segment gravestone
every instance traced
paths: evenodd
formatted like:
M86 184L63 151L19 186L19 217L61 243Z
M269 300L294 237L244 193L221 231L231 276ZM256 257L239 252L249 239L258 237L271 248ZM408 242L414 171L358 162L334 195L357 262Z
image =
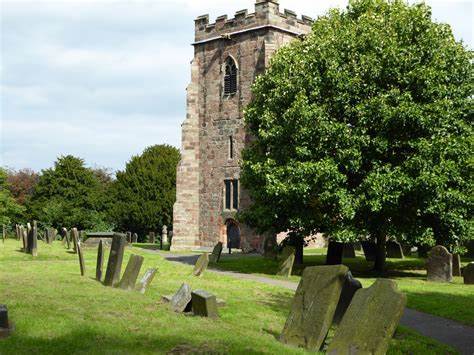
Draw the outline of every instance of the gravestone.
M209 255L206 253L204 253L198 258L195 264L193 271L193 275L196 276L201 276L207 268L209 261Z
M474 284L474 262L469 262L463 269L463 274L464 284L468 284L470 285Z
M387 240L386 247L387 257L390 258L404 258L403 250L402 249L401 244L396 241L389 240L388 242Z
M136 288L136 290L142 294L144 294L147 288L154 278L157 272L157 268L151 268L147 269L144 275L138 284Z
M132 233L130 232L126 232L126 235L127 243L132 243Z
M132 236L132 243L137 243L138 241L138 237L137 233L133 233Z
M34 225L30 229L28 233L27 240L27 252L33 256L37 256L37 229L35 221L34 220Z
M154 244L155 242L155 232L149 232L149 243Z
M212 262L219 262L221 255L223 247L223 246L222 242L218 242L213 249L213 250L210 256L209 257L209 261Z
M393 280L385 279L377 279L371 287L364 289L359 289L354 296L327 350L327 354L333 355L340 354L386 354L392 337L403 314L406 304L406 296L397 290L396 284Z
M197 290L191 293L192 297L192 304L193 312L195 316L199 316L211 318L215 319L219 318L216 296L206 291L202 290Z
M452 257L453 257L452 262L452 275L455 276L462 276L461 273L461 262L460 255L458 254L453 254Z
M119 281L121 268L126 241L126 236L122 234L115 233L113 239L111 249L108 260L106 273L104 281L104 286L114 286Z
M375 261L376 251L376 245L374 242L368 241L361 241L362 247L366 260L367 261Z
M342 264L342 260L343 250L344 244L339 242L329 242L327 252L326 261L326 265L337 265Z
M104 251L102 239L99 243L97 256L96 271L96 280L100 282L102 278L103 269Z
M338 302L333 320L333 324L338 325L342 319L356 291L363 287L359 281L353 277L352 273L349 270L343 285L340 297Z
M133 290L135 286L142 265L144 260L143 256L132 254L129 259L124 273L118 287L122 289L129 290Z
M265 238L264 245L264 257L268 259L275 260L277 259L278 253L278 244L275 235L270 235Z
M112 244L113 237L115 233L113 232L91 232L86 234L86 238L87 238L83 246L86 247L94 248L98 246L99 242L102 241L104 247L109 246Z
M9 321L8 314L8 310L6 305L0 304L0 338L3 338L8 336L13 332L15 328L13 324Z
M25 227L21 226L22 239L23 245L23 251L26 253L28 253L28 242L27 231L23 228Z
M84 276L85 274L85 267L83 255L81 247L81 245L80 241L78 241L77 246L77 252L79 259L80 268L81 276Z
M401 242L403 243L400 243L402 248L403 254L405 256L411 256L411 252L412 246L409 244L405 242Z
M436 282L452 282L452 256L446 248L442 246L434 246L428 254L428 259L426 264L427 272L427 281Z
M333 319L342 289L349 269L343 265L335 265L331 266L317 266L305 268L294 297L291 309L280 337L280 341L290 345L303 347L310 351L318 351L323 343Z
M76 253L77 253L77 244L79 240L79 234L77 228L72 228L70 232L70 235L73 246L73 252Z
M65 227L63 227L60 229L60 233L62 244L63 246L66 242L66 236L68 235L67 230Z
M168 243L168 232L167 227L165 224L162 228L162 230L161 239L162 243Z
M352 243L344 243L343 246L343 252L342 257L345 258L356 258L354 244Z
M192 298L191 293L192 292L191 288L187 283L183 283L178 290L171 299L169 307L172 311L181 313L184 312L188 312L192 310L191 302Z
M278 268L277 275L282 276L288 277L291 276L292 268L294 263L296 250L294 246L287 246L283 248L280 258L280 262Z

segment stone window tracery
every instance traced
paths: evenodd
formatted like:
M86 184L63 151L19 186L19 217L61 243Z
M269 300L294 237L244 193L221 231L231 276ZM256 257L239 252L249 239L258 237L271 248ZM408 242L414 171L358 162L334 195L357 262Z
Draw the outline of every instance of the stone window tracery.
M224 96L230 96L236 93L237 91L237 67L235 62L233 58L229 57L228 57L225 63L224 86Z
M224 209L227 210L238 210L239 202L238 204L239 194L239 180L237 179L231 179L227 180L224 180Z

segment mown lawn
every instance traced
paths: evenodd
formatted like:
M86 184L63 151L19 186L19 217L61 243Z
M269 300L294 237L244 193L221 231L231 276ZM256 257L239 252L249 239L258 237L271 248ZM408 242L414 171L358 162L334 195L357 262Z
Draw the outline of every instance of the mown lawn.
M8 239L4 244L0 242L0 302L8 305L10 318L16 325L16 331L12 336L0 340L0 354L69 354L74 353L107 354L211 353L256 354L304 354L305 350L292 348L279 343L277 339L285 322L293 294L290 290L209 273L200 278L191 277L192 267L168 262L158 255L148 253L139 248L127 248L122 272L131 252L145 256L142 275L147 267L158 267L159 271L152 284L144 295L103 286L94 280L96 253L94 249L85 249L86 276L80 277L77 255L68 252L57 241L52 247L38 241L38 257L34 258L20 251L20 242ZM173 313L159 300L162 294L172 294L183 282L187 282L195 289L204 289L227 301L227 307L220 309L220 320L213 320ZM389 354L425 353L436 354L456 353L451 349L400 326L390 348Z
M402 259L387 259L387 270L381 274L372 270L373 262L367 262L363 256L358 256L354 259L344 258L342 263L348 266L355 277L360 280L364 287L369 287L379 276L393 279L397 282L399 289L407 295L409 307L428 313L460 321L474 326L474 285L464 285L462 277L454 277L453 283L437 283L427 282L425 269L426 259L414 257L406 257ZM275 275L278 268L277 262L260 257L224 258L217 264L211 264L214 267L246 273L259 274L281 279L283 278ZM305 252L303 267L295 267L293 274L288 280L298 282L304 267L325 264L326 255L314 255L315 251L311 251L307 256ZM463 265L474 259L462 258ZM319 248L316 253L325 254L325 250Z

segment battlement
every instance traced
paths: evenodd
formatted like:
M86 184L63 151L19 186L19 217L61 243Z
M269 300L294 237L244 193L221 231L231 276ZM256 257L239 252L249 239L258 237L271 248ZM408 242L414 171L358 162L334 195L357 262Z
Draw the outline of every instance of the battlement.
M294 33L295 35L309 33L313 20L310 16L303 15L299 19L294 11L284 9L284 13L280 13L278 0L257 0L255 6L255 13L249 13L246 9L235 12L234 18L228 19L227 15L218 16L214 23L209 23L209 15L203 15L198 17L195 21L195 43L204 42L220 38L229 38L231 36L243 31L267 26L271 26L287 32Z

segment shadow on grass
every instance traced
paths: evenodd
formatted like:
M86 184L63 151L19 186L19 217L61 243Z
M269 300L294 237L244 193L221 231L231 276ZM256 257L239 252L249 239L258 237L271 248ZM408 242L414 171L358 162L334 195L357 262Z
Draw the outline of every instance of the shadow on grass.
M169 251L170 247L170 245L168 244L163 244L163 248L162 249L160 244L142 243L132 243L133 247L142 248L142 249L157 250Z

